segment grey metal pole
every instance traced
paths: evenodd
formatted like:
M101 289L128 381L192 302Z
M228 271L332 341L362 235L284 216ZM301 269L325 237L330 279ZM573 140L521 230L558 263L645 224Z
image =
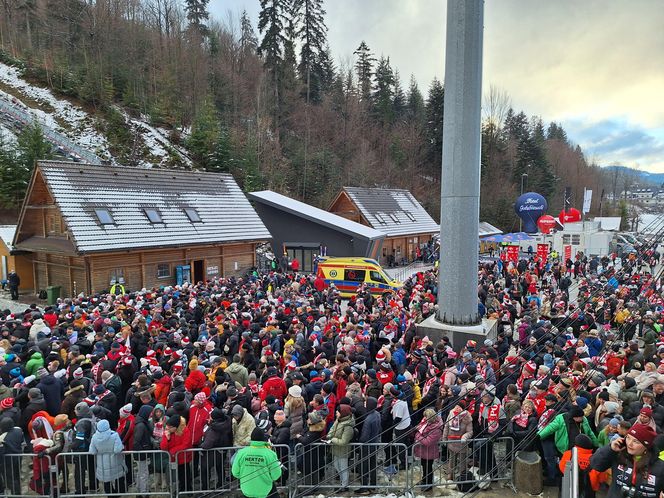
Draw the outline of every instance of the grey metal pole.
M441 185L441 217L439 295L438 320L451 325L474 325L479 323L477 287L478 283L478 244L479 222L481 99L483 32L483 0L448 0L447 11L444 122Z

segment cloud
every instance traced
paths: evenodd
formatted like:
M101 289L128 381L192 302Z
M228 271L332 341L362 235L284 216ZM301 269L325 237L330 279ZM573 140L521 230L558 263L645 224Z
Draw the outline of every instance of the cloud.
M664 130L648 130L640 126L630 124L627 120L615 119L608 119L595 122L590 122L583 120L570 120L567 124L569 135L584 144L583 149L588 157L604 165L612 163L630 166L639 166L653 172L664 172Z

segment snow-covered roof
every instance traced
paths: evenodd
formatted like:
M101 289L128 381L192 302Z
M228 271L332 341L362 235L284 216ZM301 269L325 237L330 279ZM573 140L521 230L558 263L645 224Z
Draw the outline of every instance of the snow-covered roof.
M344 187L344 190L360 211L362 215L373 228L390 236L395 236L416 234L435 233L440 231L440 227L408 190L400 189L366 188L360 187Z
M0 239L3 241L10 251L13 249L13 245L12 245L17 225L0 225Z
M595 222L599 222L601 230L608 231L619 231L620 227L621 219L620 217L595 217L594 220Z
M247 195L250 199L290 213L295 215L354 236L358 236L370 240L381 239L385 237L385 234L370 227L360 224L337 215L296 200L270 190L247 193Z
M65 225L71 234L79 253L106 251L135 248L154 248L240 241L261 241L270 239L270 234L231 175L205 172L108 166L40 160L38 167L63 217ZM110 217L110 223L105 224L96 211L105 210ZM159 221L151 222L148 218L149 210L156 210ZM201 221L192 221L185 209L190 209Z
M487 222L479 222L479 237L485 237L493 235L498 235L503 233L501 230L492 225Z

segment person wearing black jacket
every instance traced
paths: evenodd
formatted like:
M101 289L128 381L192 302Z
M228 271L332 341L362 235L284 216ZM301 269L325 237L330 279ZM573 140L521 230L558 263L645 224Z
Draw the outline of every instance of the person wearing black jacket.
M523 401L520 412L516 414L508 424L508 432L513 436L515 446L521 448L520 443L535 432L538 422L538 417L533 402L528 399ZM535 442L533 439L527 446L523 447L523 451L531 451Z
M0 492L4 493L8 487L10 491L9 495L21 495L21 479L20 475L22 446L23 442L23 432L20 428L15 426L13 420L7 417L3 417L0 421L0 436L1 442L0 449L2 468L1 474L2 479ZM9 455L20 455L18 456L7 456Z
M382 430L382 424L381 415L376 410L378 404L376 398L372 397L367 397L365 404L366 410L358 442L362 443L361 452L361 477L363 486L376 486L377 470L376 465L376 450L379 448L373 444L379 443ZM364 488L357 490L357 494L363 495L370 494L371 490Z
M288 470L289 449L291 445L291 421L287 419L283 410L279 409L274 413L274 424L272 428L272 432L270 438L270 442L274 445L278 445L274 449L279 459L283 466L282 475L278 482L278 485L286 485L288 480Z
M300 468L304 477L304 486L314 486L318 483L324 480L325 468L325 460L326 448L324 444L319 444L325 429L325 420L318 411L313 411L308 415L307 422L307 431L301 437L297 438L297 443L302 444L301 457L298 457L298 468ZM306 494L313 494L308 492Z
M213 465L216 471L217 480L216 487L224 487L225 476L230 477L230 472L225 473L224 462L229 460L230 455L223 456L221 451L214 451L218 448L233 447L232 422L232 418L228 416L225 410L216 407L211 413L211 418L202 440L201 447L204 451L200 460L201 468L201 483L203 491L211 489L209 481Z
M153 449L152 445L150 419L152 412L152 405L142 405L134 421L133 448L134 451L145 451ZM137 498L145 498L149 490L149 467L148 454L142 454L140 453L136 455L137 465L136 483L137 487Z

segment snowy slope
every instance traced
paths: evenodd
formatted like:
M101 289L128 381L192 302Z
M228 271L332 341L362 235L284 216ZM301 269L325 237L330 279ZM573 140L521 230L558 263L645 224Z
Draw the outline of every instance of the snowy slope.
M103 129L96 117L65 99L59 98L49 90L32 84L22 78L20 69L0 63L0 83L11 88L11 94L0 90L0 98L19 106L24 112L28 112L38 120L43 126L63 135L76 145L95 154L105 161L117 162L111 153L108 140L99 129ZM136 140L140 154L139 165L144 167L165 166L175 163L185 166L191 166L191 161L184 150L170 143L166 130L161 130L148 125L147 118L135 119L119 108L129 129ZM0 123L0 134L6 135L10 140L13 133L4 123Z

